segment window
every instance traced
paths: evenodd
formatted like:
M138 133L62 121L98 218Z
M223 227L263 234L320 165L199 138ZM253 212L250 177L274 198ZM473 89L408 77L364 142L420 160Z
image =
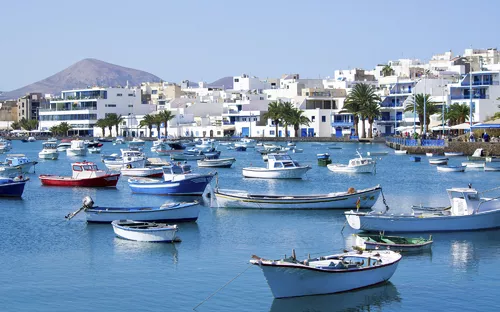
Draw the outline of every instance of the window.
M157 94L158 90L152 90L152 94Z
M234 82L239 82L239 80L240 79L236 78L235 77Z
M128 107L133 107L133 105L128 105Z
M322 122L326 122L326 116L322 116Z
M246 121L246 118L242 118L242 121Z
M311 121L315 122L313 121L315 121L315 116L312 116Z
M134 94L133 93L129 93L128 96L134 96Z
M309 92L306 92L306 96L309 96Z
M217 135L221 135L221 131L217 131Z
M122 94L120 93L118 93L117 96L122 96Z
M75 165L72 167L73 171L82 171L82 167L80 166Z
M271 98L271 95L268 95L267 98Z
M116 104L106 104L105 107L116 107Z
M264 100L264 97L260 97L260 100Z
M275 135L275 131L274 130L270 130L270 134L271 136Z

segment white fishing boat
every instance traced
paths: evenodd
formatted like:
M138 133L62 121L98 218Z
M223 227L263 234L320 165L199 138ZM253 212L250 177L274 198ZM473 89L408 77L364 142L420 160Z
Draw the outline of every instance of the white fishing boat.
M376 162L371 158L364 158L357 150L358 158L351 159L347 165L343 164L328 164L327 167L330 171L336 172L349 173L371 173L375 171L376 166Z
M405 155L407 154L407 150L396 150L393 152L397 155Z
M444 152L444 156L449 157L453 157L462 156L465 154L462 152Z
M445 165L447 164L449 159L447 158L430 158L429 160L429 164L434 165Z
M59 153L57 150L57 143L52 141L42 142L42 151L39 152L39 158L44 159L49 159L54 160L58 159Z
M135 149L140 150L144 147L145 143L145 141L141 139L137 138L133 138L133 140L128 142L128 147L131 149Z
M311 195L287 195L251 194L247 191L243 190L231 190L215 188L214 193L218 207L231 208L268 209L282 209L286 210L301 209L356 209L359 204L359 208L368 209L372 208L379 196L381 191L381 186L376 186L371 188L356 190L352 188L345 192L338 192L325 194Z
M292 160L288 154L276 154L268 154L268 162L266 168L262 167L247 167L242 169L242 173L244 177L251 178L278 179L301 179L306 172L312 168L309 165L305 166L299 165L299 163Z
M462 166L464 166L468 169L483 169L485 167L485 163L483 162L462 162Z
M164 223L144 222L129 220L115 220L111 223L113 228L115 235L121 238L134 241L147 242L173 242L177 240L176 234L178 230L177 225L168 225Z
M148 167L132 168L130 164L128 164L121 168L121 173L123 176L142 177L162 177L163 175L163 171L162 167Z
M495 166L485 165L484 168L485 173L486 171L491 172L500 172L500 166Z
M12 148L12 146L11 141L0 138L0 154L11 150Z
M71 142L61 142L61 143L57 145L57 151L61 152L65 151L71 147Z
M88 147L88 152L91 154L99 154L101 151L102 150L98 147L90 147L89 149Z
M215 147L215 140L213 139L206 138L202 138L195 141L196 143L195 147L198 149L202 149L213 148Z
M376 250L378 251L350 252L297 261L294 250L291 257L280 260L267 260L254 255L250 263L260 267L275 298L282 298L326 294L348 291L381 283L390 279L396 270L402 254L387 250Z
M254 148L255 148L256 144L256 142L254 139L242 138L239 142L235 142L234 145L236 147Z
M437 171L444 172L464 172L466 167L467 166L460 165L462 166L436 166L437 170Z
M158 222L181 222L196 221L198 218L200 207L198 201L188 202L166 203L160 206L152 207L106 207L94 206L94 202L90 196L86 196L83 200L83 206L76 211L67 215L66 218L70 219L72 218L81 211L85 212L87 222L102 223L110 223L115 220L153 221Z
M445 212L418 212L414 210L408 213L399 214L393 214L391 209L381 212L372 211L368 213L352 211L353 210L344 213L349 224L353 229L374 232L426 232L449 231L457 231L480 230L500 227L500 199L497 197L490 198L482 196L488 192L499 189L497 188L479 193L476 189L470 187L468 188L452 188L447 190L451 208Z
M297 148L295 148L291 151L294 153L303 153L303 149Z
M26 155L22 154L7 154L6 157L5 162L1 163L0 164L1 165L7 167L21 168L20 169L23 174L24 173L29 173L31 168L35 166L35 165L39 162L30 160Z
M469 161L484 161L486 160L486 156L484 155L483 150L482 148L477 148L472 155L467 157Z
M427 155L425 156L430 157L434 157L434 153L429 152L425 154Z
M207 159L199 160L197 161L198 167L222 168L230 168L232 165L236 160L235 158L221 158L217 159Z
M87 153L87 149L84 143L84 141L80 140L72 140L71 142L71 146L65 150L68 156L85 156Z
M146 160L145 154L143 152L136 150L125 149L121 149L121 156L116 155L103 156L103 161L105 165L108 169L115 170L120 170L127 167L129 164L131 168L142 168L145 166Z
M366 153L368 154L366 155L371 156L385 156L389 153L386 151L371 151Z
M31 136L32 137L30 137L26 140L29 142L35 142L36 140L36 138Z

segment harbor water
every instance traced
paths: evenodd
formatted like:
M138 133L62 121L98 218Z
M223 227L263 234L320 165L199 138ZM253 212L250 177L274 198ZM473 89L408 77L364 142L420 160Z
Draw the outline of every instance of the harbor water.
M395 274L388 283L348 293L287 299L274 299L261 270L256 266L249 267L249 259L253 254L270 259L280 259L295 249L298 258L336 253L353 246L353 230L347 225L341 234L345 221L342 211L305 211L249 210L216 208L216 203L206 197L197 223L179 223L179 236L183 241L175 244L140 243L116 238L110 224L86 224L83 213L68 222L65 215L81 207L82 198L88 194L99 206L158 206L167 201L193 200L186 198L131 194L125 177L121 177L117 187L104 189L47 187L41 185L37 174L71 175L70 162L85 160L94 161L104 169L99 154L89 154L84 157L69 157L62 151L58 160L39 160L41 142L25 143L14 141L12 153L21 153L39 161L27 184L22 199L0 199L0 311L190 311L199 304L197 311L497 311L497 292L500 287L500 230L471 232L431 233L434 240L432 252L413 255L404 255ZM408 155L397 155L383 144L336 143L341 149L328 149L329 143L297 143L304 152L290 155L301 164L309 164L313 167L302 180L267 180L242 178L241 169L248 166L266 166L260 155L254 149L238 152L219 145L223 157L236 157L237 161L228 169L217 169L219 188L242 189L261 194L317 194L366 188L381 184L388 207L395 213L408 211L411 205L449 206L446 188L471 185L481 191L500 186L500 172L468 171L461 173L438 172L423 156L420 163L411 162ZM377 156L377 174L339 174L317 165L316 154L328 152L334 162L346 163L356 156L356 149L365 156L367 151L389 151L388 156ZM116 153L126 145L103 144L102 154ZM452 157L449 165L465 162L466 157ZM215 169L198 169L195 162L191 162L194 172L211 172ZM386 209L380 197L374 209ZM154 156L149 150L152 143L147 143L145 150L149 156ZM428 237L427 233L412 235Z

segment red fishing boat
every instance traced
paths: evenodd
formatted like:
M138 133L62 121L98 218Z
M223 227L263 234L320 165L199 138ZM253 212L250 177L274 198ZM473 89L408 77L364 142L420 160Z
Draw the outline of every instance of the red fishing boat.
M82 161L84 162L77 162L72 164L72 176L41 175L39 177L43 185L52 186L93 187L116 187L120 174L116 173L112 174L102 170L99 170L96 164L92 162Z

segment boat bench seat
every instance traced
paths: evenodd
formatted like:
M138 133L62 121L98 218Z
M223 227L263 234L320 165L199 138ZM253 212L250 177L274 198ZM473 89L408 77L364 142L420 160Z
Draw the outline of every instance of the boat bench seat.
M385 243L390 244L394 244L394 242L389 239L383 238L380 239Z

